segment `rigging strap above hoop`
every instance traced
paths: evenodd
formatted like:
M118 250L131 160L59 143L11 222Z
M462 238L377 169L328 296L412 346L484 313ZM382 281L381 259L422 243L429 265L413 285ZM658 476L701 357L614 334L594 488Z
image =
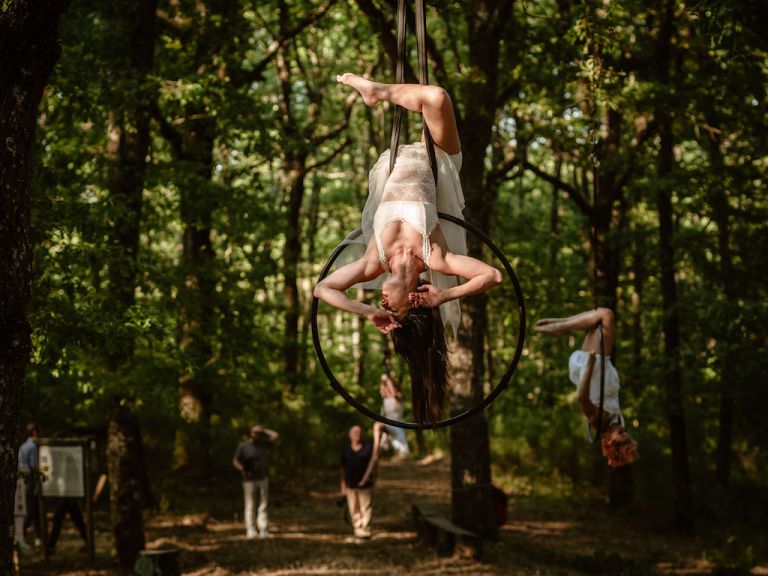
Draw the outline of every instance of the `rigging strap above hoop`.
M417 40L417 48L419 67L419 84L428 85L428 68L426 48L426 15L424 5L424 0L415 0L416 7L415 16L415 29ZM395 80L397 84L405 84L405 68L407 24L405 0L398 0L397 17L398 26L397 37L397 54ZM394 114L390 144L390 165L389 170L391 174L396 161L403 109L400 105L396 105ZM438 170L434 142L422 113L423 126L430 165L436 184L438 177Z
M599 334L601 359L600 374L600 389L596 438L599 440L603 431L603 412L604 404L605 382L605 367L606 363L604 339L602 320L599 320L597 326Z
M599 161L598 154L599 132L597 103L598 105L597 82L598 51L593 20L594 14L590 4L587 4L586 9L588 45L592 58L589 74L589 89L591 94L589 132L590 158L592 173L592 202L590 219L591 229L591 249L594 310L598 310L598 279L599 275L597 258L599 237L598 230ZM597 328L599 335L601 362L600 367L600 387L598 412L595 441L599 441L603 430L603 415L605 384L605 346L602 320L598 320ZM592 444L591 430L587 437Z
M597 420L595 437L593 439L589 419L585 418L586 433L589 444L593 444L601 438L602 432L604 432L603 427L604 396L605 392L605 362L606 364L605 351L604 336L602 324L602 320L599 320L597 324L600 344L600 388ZM623 421L621 414L619 414L620 421Z

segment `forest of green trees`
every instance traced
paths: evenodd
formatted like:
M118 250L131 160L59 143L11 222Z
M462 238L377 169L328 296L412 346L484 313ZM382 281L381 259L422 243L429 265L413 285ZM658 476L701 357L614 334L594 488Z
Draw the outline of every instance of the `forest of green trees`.
M332 391L312 349L310 310L314 282L333 248L359 224L371 164L389 145L391 109L367 106L334 78L347 71L390 83L394 79L395 9L391 0L49 0L9 0L0 7L0 280L1 560L7 574L11 504L22 423L34 419L47 435L91 435L103 442L117 558L129 566L143 545L142 510L148 503L174 509L174 482L200 483L230 474L233 449L255 421L279 432L281 446L273 457L274 476L285 483L337 465L337 450L352 423L371 424ZM621 506L655 507L684 533L724 521L764 527L768 505L768 401L766 340L768 268L763 260L768 242L767 145L768 11L760 0L457 0L426 3L430 80L451 94L462 140L465 217L488 234L513 264L526 300L527 334L518 334L519 304L509 281L466 304L458 345L468 351L455 376L469 390L453 395L455 411L477 402L502 376L520 338L525 338L522 357L506 391L481 416L449 430L408 432L420 454L451 453L453 488L478 488L455 493L454 520L493 536L477 505L489 496L482 487L517 475L596 487ZM578 338L549 339L531 330L535 319L589 310L596 304L613 308L617 321L615 362L621 376L623 416L640 449L640 460L619 476L608 471L596 448L587 444L566 361ZM378 379L390 354L385 340L358 318L320 306L318 323L325 352L339 381L378 412ZM419 140L422 120L412 113L405 121L402 142ZM415 40L409 40L408 81L416 81ZM470 234L470 252L480 255L484 246Z

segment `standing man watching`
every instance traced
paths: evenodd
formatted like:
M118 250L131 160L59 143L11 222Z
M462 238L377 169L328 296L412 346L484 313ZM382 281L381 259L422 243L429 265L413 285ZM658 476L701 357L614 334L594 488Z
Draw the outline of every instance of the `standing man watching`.
M233 459L233 465L241 474L243 478L244 502L244 512L247 538L254 538L257 534L257 527L259 537L264 538L269 537L268 526L268 457L269 449L278 436L276 432L257 425L250 430L250 437L239 445ZM258 490L259 497L258 512L255 524L254 522L254 498Z
M41 532L39 524L38 500L40 487L40 481L37 460L37 452L38 426L33 422L28 422L27 427L27 440L19 447L18 458L18 467L25 479L26 516L23 523L22 538L23 542L23 533L29 525L33 525L35 536L34 542L37 547L41 544Z
M355 536L359 538L371 538L370 524L372 512L372 493L373 479L369 476L362 482L372 458L372 448L370 444L362 442L362 429L358 426L353 426L349 431L349 444L345 445L341 454L341 491L346 497Z

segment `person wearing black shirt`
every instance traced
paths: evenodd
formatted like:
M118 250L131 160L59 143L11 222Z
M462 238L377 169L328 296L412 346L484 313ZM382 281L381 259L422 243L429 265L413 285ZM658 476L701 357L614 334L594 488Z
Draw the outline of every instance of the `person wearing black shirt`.
M233 465L241 473L243 481L246 534L247 538L254 538L257 534L262 538L268 537L268 460L269 448L279 435L275 432L260 426L255 426L251 429L249 439L239 445L233 459ZM259 502L256 521L254 524L254 510L255 496L258 491Z
M361 538L371 538L370 526L372 511L372 492L373 480L369 477L365 482L361 483L365 475L372 457L372 448L370 444L362 442L362 429L358 426L353 426L349 431L349 437L350 443L344 446L341 453L341 493L346 496L355 536Z

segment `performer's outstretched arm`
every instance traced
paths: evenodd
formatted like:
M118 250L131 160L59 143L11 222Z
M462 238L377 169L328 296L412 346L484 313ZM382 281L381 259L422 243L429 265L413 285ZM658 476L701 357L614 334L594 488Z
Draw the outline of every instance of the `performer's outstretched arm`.
M374 307L366 303L351 299L346 295L345 290L358 283L374 279L384 272L378 260L375 244L372 239L364 256L358 260L339 268L318 283L314 291L314 296L334 307L360 315L372 322L382 333L387 333L400 325L385 311Z
M417 288L417 292L410 295L412 305L430 307L434 307L448 301L484 292L501 283L502 276L499 270L482 261L472 257L454 254L450 252L443 254L442 250L434 249L429 262L430 269L448 275L454 275L464 277L467 281L457 286L442 290L431 284L423 284Z

